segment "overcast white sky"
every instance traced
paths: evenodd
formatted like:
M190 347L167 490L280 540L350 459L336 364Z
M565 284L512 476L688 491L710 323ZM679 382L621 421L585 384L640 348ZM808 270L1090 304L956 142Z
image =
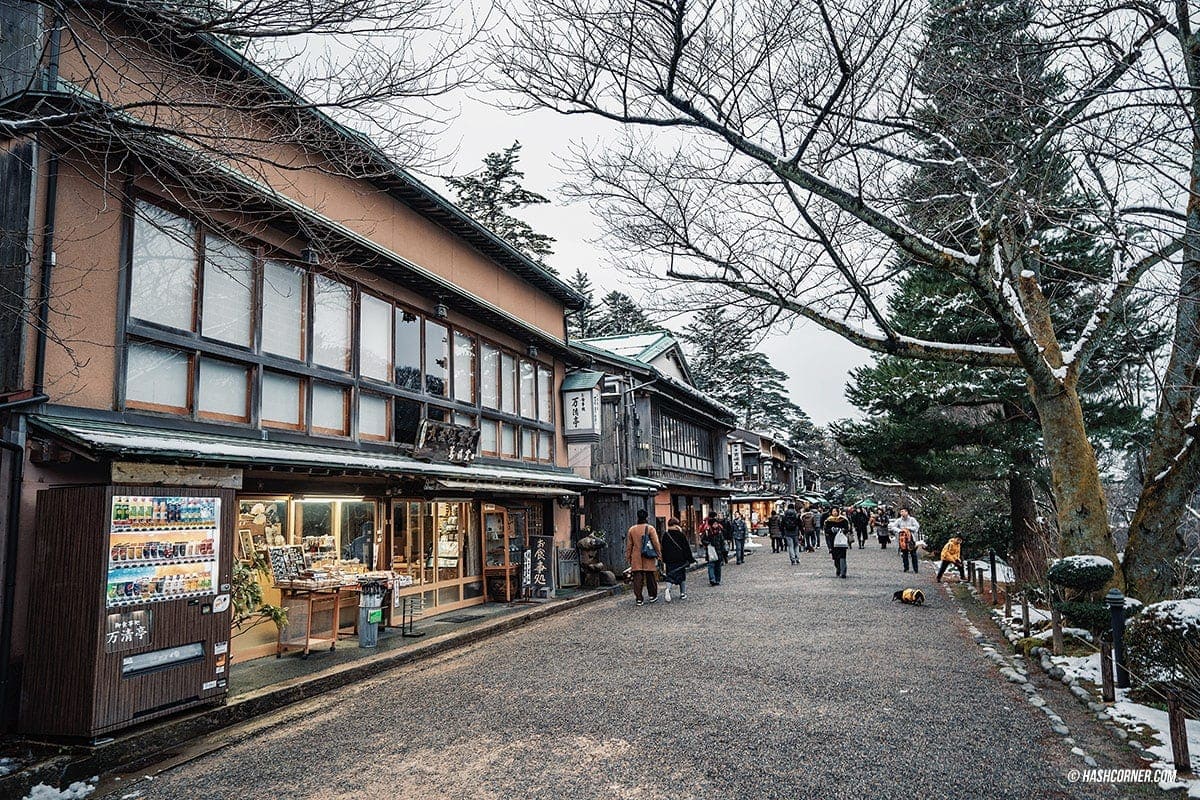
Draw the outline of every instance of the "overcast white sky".
M521 167L526 174L525 186L552 199L552 204L520 210L519 214L538 231L556 237L555 254L549 261L563 275L571 275L578 266L590 274L599 294L618 288L639 299L640 289L630 287L628 279L610 265L595 220L586 205L564 203L556 192L564 177L558 161L570 141L602 142L606 134L604 122L581 117L567 117L544 111L515 115L495 108L474 97L460 97L461 115L447 136L458 148L446 171L454 175L477 170L484 155L505 148L517 139L522 143ZM848 369L870 360L867 353L833 334L806 322L789 333L769 336L761 347L777 367L788 374L792 399L820 425L858 413L843 397ZM433 179L431 183L452 198L443 182Z

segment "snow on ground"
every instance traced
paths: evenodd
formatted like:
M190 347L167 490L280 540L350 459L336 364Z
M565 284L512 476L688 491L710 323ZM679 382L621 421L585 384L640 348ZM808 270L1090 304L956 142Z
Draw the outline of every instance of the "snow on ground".
M1113 719L1131 729L1143 726L1150 728L1157 743L1145 748L1158 759L1153 768L1171 768L1173 761L1172 750L1170 742L1168 716L1166 712L1126 700L1126 690L1118 690L1118 701L1107 711ZM1200 721L1188 719L1186 723L1188 736L1189 750L1195 770L1200 768L1197 757L1200 753ZM1200 798L1200 779L1179 780L1172 784L1159 784L1164 789L1183 787L1188 788L1188 798Z
M77 780L64 789L60 789L41 783L34 787L24 800L81 800L91 795L95 790L95 785L98 781L98 777L94 776L86 782Z
M1159 760L1150 767L1156 769L1173 769L1173 755L1170 742L1168 717L1167 712L1128 700L1128 690L1117 690L1117 702L1108 708L1109 717L1131 731L1146 727L1156 742L1145 749ZM1098 687L1101 683L1100 666L1100 653L1095 653L1088 656L1051 656L1052 662L1063 669L1068 675L1078 680L1087 681ZM1189 750L1194 770L1200 771L1200 721L1188 719L1186 723L1188 732ZM1163 789L1188 788L1188 798L1200 798L1200 778L1160 784Z
M0 777L7 775L16 770L20 765L16 759L9 757L0 757Z

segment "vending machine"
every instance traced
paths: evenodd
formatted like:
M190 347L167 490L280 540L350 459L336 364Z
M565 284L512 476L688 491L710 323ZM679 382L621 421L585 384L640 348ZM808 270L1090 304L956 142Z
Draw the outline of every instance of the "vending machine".
M26 734L92 738L202 704L221 702L227 690L231 604L231 542L236 511L233 490L119 486L51 488L38 493L34 577L28 610L28 646L22 676L21 730Z

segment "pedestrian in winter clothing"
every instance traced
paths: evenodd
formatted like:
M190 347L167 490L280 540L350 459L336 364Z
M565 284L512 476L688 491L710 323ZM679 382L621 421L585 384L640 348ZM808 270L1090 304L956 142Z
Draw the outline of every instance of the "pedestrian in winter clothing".
M643 605L643 585L648 592L649 603L657 602L657 563L662 551L658 534L654 527L648 524L648 512L644 509L639 509L637 513L638 523L628 528L626 546L626 559L630 565L633 588L637 606ZM644 551L647 543L653 548L654 556L647 555Z
M910 510L906 507L901 507L899 516L890 523L889 528L897 534L899 547L905 572L909 571L910 561L913 573L919 572L917 549L917 538L919 533L920 525L918 521L910 515Z
M737 515L731 523L736 562L738 564L744 564L745 546L749 534L749 530L745 519L743 515Z
M841 578L847 578L847 552L850 546L851 524L848 518L842 515L840 509L835 506L825 523L825 530L831 555L834 562L837 576Z
M768 529L773 553L777 553L784 549L781 527L781 516L775 511L772 512L768 519Z
M782 516L780 525L782 534L787 547L790 563L795 564L799 563L798 541L800 533L800 516L797 511L794 504L789 504L787 509Z
M882 549L887 549L891 536L886 518L880 513L871 513L869 523L872 532L876 537Z
M696 561L689 543L678 519L672 518L668 520L666 531L662 537L662 548L661 555L668 584L664 592L664 600L670 603L671 597L670 584L677 586L679 599L686 599L685 586L687 567Z
M818 542L817 527L817 516L811 507L807 507L800 517L804 546L806 551L810 552L814 552Z
M709 518L709 523L701 540L706 547L708 559L707 566L711 586L721 585L722 565L727 559L727 553L725 546L724 526L713 512Z
M962 537L954 536L943 547L940 553L941 561L936 579L940 583L943 575L950 565L955 565L962 581L966 581L966 577L961 555Z
M867 512L862 508L857 506L852 509L849 516L856 536L859 549L863 549L868 536L868 530L869 518Z

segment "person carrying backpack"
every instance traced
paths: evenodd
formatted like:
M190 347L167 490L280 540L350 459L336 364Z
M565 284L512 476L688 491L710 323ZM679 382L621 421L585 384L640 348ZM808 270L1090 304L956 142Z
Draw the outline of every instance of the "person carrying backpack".
M917 550L917 537L920 527L919 522L910 515L910 510L906 507L901 507L899 516L890 523L889 529L897 534L898 547L900 551L905 572L909 571L910 561L913 573L919 572L919 562Z
M647 590L650 604L657 602L657 565L662 549L658 534L654 527L648 524L648 512L644 509L638 509L637 514L638 523L628 528L626 546L626 559L630 565L633 588L637 606L643 606L643 585Z
M818 543L817 516L811 506L808 506L800 516L801 527L804 547L807 552L814 552Z
M864 549L866 541L868 537L868 530L869 518L867 512L859 506L855 506L851 511L849 517L856 536L859 549Z
M799 564L798 538L801 524L794 503L789 505L782 517L780 524L781 532L786 543L791 564Z
M732 530L732 534L736 560L736 564L744 564L745 546L749 534L749 530L744 516L739 514L734 517L730 524Z
M835 565L837 576L843 579L847 577L847 552L850 546L851 524L848 518L841 515L840 508L834 507L824 526L830 552Z

